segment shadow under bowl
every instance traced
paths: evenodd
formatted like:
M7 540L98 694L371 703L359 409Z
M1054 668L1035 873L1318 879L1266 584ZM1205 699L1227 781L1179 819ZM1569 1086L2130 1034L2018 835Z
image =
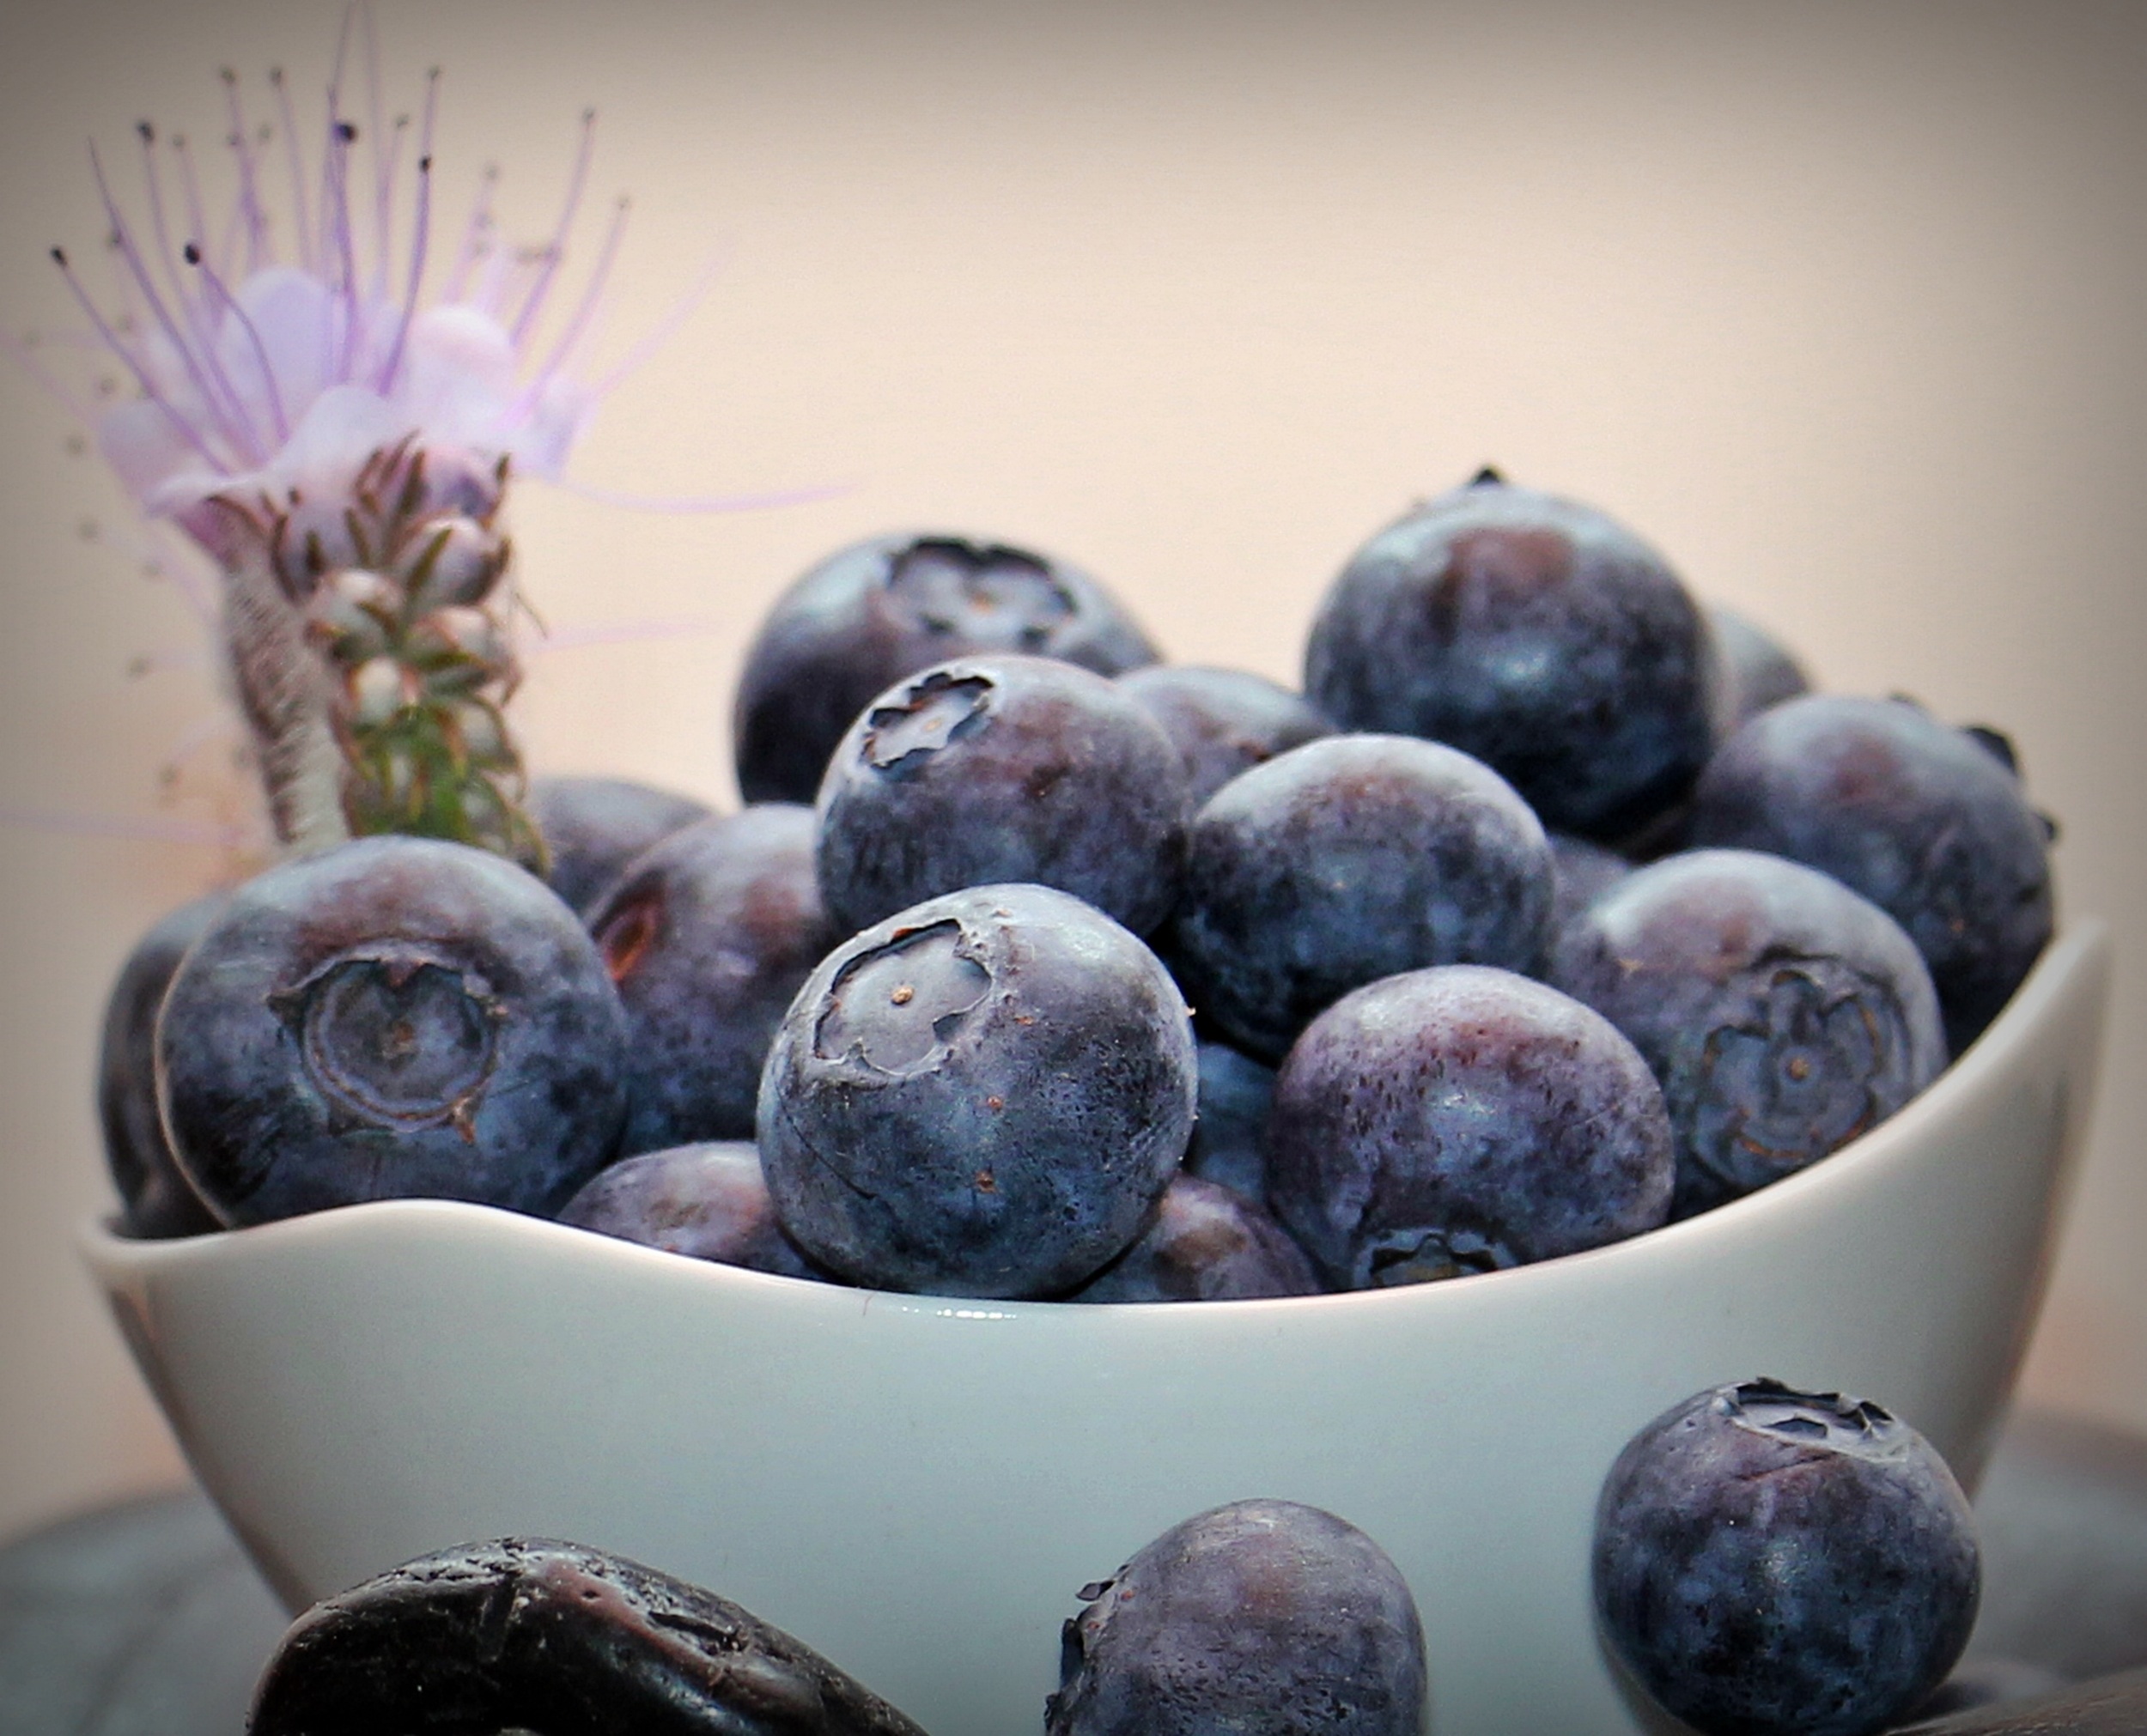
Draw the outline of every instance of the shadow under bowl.
M196 1472L271 1583L295 1610L421 1552L514 1533L558 1536L617 1551L721 1592L815 1647L939 1736L1037 1731L1075 1594L1175 1522L1231 1499L1274 1496L1325 1507L1367 1531L1400 1564L1422 1611L1438 1736L1606 1736L1646 1728L1597 1643L1587 1573L1599 1483L1632 1433L1697 1389L1761 1375L1876 1399L1925 1433L1972 1489L1992 1442L2039 1308L2092 1098L2111 951L2105 926L2083 923L2058 938L1992 1029L1914 1102L1850 1147L1754 1196L1622 1244L1505 1272L1388 1291L1272 1301L1110 1307L954 1300L855 1290L701 1263L545 1222L452 1201L385 1201L186 1241L143 1242L87 1228L82 1248Z

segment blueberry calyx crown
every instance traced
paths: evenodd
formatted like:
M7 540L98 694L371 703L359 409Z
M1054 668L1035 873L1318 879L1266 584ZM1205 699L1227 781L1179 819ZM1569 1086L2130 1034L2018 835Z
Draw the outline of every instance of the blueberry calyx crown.
M1060 628L1076 615L1076 602L1042 556L1022 549L995 543L980 545L954 537L920 537L893 554L886 582L887 592L928 631L959 635L968 642L1031 653L1043 652Z
M867 762L878 771L896 773L914 768L951 742L982 726L996 683L982 673L958 674L938 669L909 686L898 703L874 707L869 718L862 747Z
M892 940L847 962L830 988L814 1035L814 1051L824 1059L852 1059L883 1074L918 1071L949 1041L968 1016L982 1003L992 984L991 972L968 950L959 923L950 920L900 933Z
M1494 466L1486 464L1472 477L1468 486L1473 488L1505 485L1506 479L1503 472Z
M1717 1401L1721 1412L1736 1425L1795 1444L1821 1445L1835 1451L1869 1454L1895 1445L1902 1430L1890 1412L1875 1403L1839 1393L1808 1393L1792 1387L1773 1377L1762 1377L1720 1390Z

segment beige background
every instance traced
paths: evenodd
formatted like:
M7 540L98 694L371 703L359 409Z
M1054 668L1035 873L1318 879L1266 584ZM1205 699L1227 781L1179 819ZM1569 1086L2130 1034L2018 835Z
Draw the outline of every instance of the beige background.
M2147 1185L2133 1132L2143 1115L2143 730L2147 727L2147 9L2135 4L525 4L380 0L391 87L408 100L427 64L446 69L439 181L450 212L496 157L519 232L548 225L582 105L601 111L595 190L636 198L616 302L623 334L652 323L720 245L730 264L670 349L610 400L575 468L593 485L674 495L847 483L836 500L750 516L655 516L525 489L514 509L527 586L563 643L538 659L520 713L540 766L631 774L729 802L728 698L744 639L777 588L822 550L898 523L969 527L1066 553L1120 588L1173 654L1292 677L1315 599L1353 546L1407 504L1484 463L1609 507L1664 547L1698 588L1773 623L1835 688L1916 693L1943 713L2010 728L2041 802L2064 817L2063 905L2116 921L2123 973L2102 1120L2028 1380L2031 1394L2147 1427ZM156 769L216 707L176 594L138 573L118 498L45 398L0 366L0 1533L181 1471L72 1257L70 1228L106 1199L88 1108L93 1031L109 978L139 930L227 865L216 849L100 830L107 821L206 822L225 785L204 748L161 807ZM15 330L65 323L45 247L96 242L87 137L127 173L136 118L218 135L218 65L321 82L336 12L257 0L16 0L0 27L0 317Z

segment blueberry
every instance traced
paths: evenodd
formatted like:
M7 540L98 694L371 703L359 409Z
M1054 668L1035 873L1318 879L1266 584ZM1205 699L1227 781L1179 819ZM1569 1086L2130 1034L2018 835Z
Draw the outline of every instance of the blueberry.
M1309 1026L1280 1067L1269 1125L1268 1202L1335 1287L1357 1290L1442 1278L1542 1260L1628 1237L1667 1221L1675 1167L1670 1125L1660 1092L1635 1047L1600 1015L1552 987L1489 967L1450 966L1390 977L1347 996Z
M1773 706L1807 692L1812 686L1805 670L1791 653L1757 624L1730 609L1712 604L1706 611L1725 683L1724 712L1733 725Z
M1554 875L1543 829L1514 791L1487 767L1451 747L1401 737L1338 734L1291 750L1228 783L1195 815L1188 840L1185 890L1170 940L1171 957L1205 1023L1259 1059L1279 1059L1308 1021L1347 991L1384 976L1444 963L1488 963L1525 972L1539 968L1547 945Z
M1230 779L1288 749L1335 732L1335 725L1300 695L1262 677L1239 670L1156 664L1120 676L1117 685L1151 711L1178 750L1188 772L1192 806L1200 806Z
M1007 885L970 889L921 905L846 941L815 969L780 1028L761 1083L757 1137L770 1190L784 1227L813 1260L861 1283L887 1290L1007 1297L1058 1295L1086 1280L1134 1240L1178 1165L1189 1136L1197 1081L1191 1024L1169 974L1134 935L1079 900L1045 887Z
M1426 503L1355 554L1323 601L1307 645L1306 695L1345 729L1414 735L1448 743L1486 762L1513 784L1548 827L1611 840L1633 831L1684 797L1711 750L1719 706L1717 661L1703 615L1662 555L1596 509L1486 476Z
M847 932L859 930L924 899L968 886L1026 882L1054 886L1084 899L1140 934L1154 928L1177 901L1189 804L1183 768L1169 739L1146 710L1107 680L1065 662L1007 654L952 659L887 689L856 720L829 765L818 800L818 875L829 912Z
M1905 928L1924 956L1940 999L1949 1047L1957 1055L1997 1015L2049 939L2054 921L2047 822L2030 805L2017 774L1978 737L1943 724L1910 701L1816 694L1786 701L1750 718L1722 748L1695 787L1690 826L1693 844L1769 851L1826 871L1881 907Z
M1202 1039L1197 1047L1199 1084L1197 1117L1183 1164L1186 1173L1221 1184L1256 1203L1265 1199L1265 1128L1274 1089L1274 1070L1223 1042Z
M1157 653L1120 604L1088 575L1059 561L1011 546L941 534L881 536L838 551L798 580L776 604L749 649L736 700L733 730L739 787L746 801L812 802L829 758L859 712L879 694L903 678L954 656L1006 651L1061 659L1109 677L1155 660Z
M1551 930L1555 938L1597 900L1633 871L1633 863L1620 853L1568 834L1548 834L1555 874Z
M602 777L549 776L532 780L527 809L544 841L550 859L546 882L573 909L586 914L595 900L633 859L664 837L712 813L704 803L636 782Z
M1264 1209L1226 1187L1181 1173L1168 1186L1147 1228L1128 1249L1066 1300L1080 1302L1198 1302L1317 1294L1323 1289L1304 1252Z
M124 965L107 1001L99 1054L97 1103L108 1168L121 1200L120 1225L127 1235L143 1238L170 1238L206 1233L221 1227L177 1166L158 1114L154 1068L155 1020L169 984L186 951L222 909L226 895L217 892L192 901L161 919L137 943Z
M640 1154L612 1162L585 1184L558 1213L562 1223L684 1255L780 1275L802 1278L820 1276L782 1229L769 1194L757 1149L749 1140L700 1143Z
M1604 1636L1616 1655L1662 1706L1708 1736L1861 1736L1883 1729L1927 1699L1961 1653L1973 1626L1980 1591L1979 1552L1968 1501L1940 1456L1917 1432L1876 1405L1833 1393L1805 1393L1766 1379L1704 1392L1667 1411L1633 1437L1612 1467L1598 1502L1592 1557L1595 1600Z
M1293 1502L1258 1498L1237 1502L1185 1521L1146 1545L1113 1576L1080 1591L1086 1607L1064 1624L1060 1690L1046 1701L1045 1736L1420 1736L1426 1714L1426 1673L1421 1621L1408 1586L1387 1554L1364 1533L1329 1512Z
M626 1014L628 1110L620 1150L626 1155L699 1141L751 1138L760 1070L777 1025L812 968L841 937L822 907L813 864L815 817L808 808L773 803L699 821L667 835L636 859L586 915Z
M436 1195L549 1215L610 1156L623 1114L623 1014L592 941L563 901L518 866L484 851L436 841L384 835L274 866L239 889L179 965L157 1023L156 1053L163 1118L182 1168L220 1221L244 1225L370 1199Z
M923 1736L916 1726L803 1643L724 1598L614 1554L554 1539L515 1538L454 1547L406 1563L307 1610L287 1631L256 1688L248 1736L384 1736L384 1733L540 1731L550 1736Z
M1937 1075L1947 1059L1936 998L1917 949L1891 917L1830 877L1776 856L1718 849L1671 856L1629 875L1563 932L1552 980L1608 1017L1638 1047L1662 1086L1677 1143L1678 1179L1673 1216L1685 1217L1761 1187L1833 1151L1892 1114Z

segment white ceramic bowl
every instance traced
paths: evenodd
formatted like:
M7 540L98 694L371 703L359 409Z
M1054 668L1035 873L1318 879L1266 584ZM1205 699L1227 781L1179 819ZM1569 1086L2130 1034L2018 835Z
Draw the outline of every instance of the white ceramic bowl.
M1759 1195L1624 1244L1528 1268L1402 1290L1295 1300L1118 1307L962 1302L862 1292L715 1266L489 1209L429 1200L374 1204L186 1242L136 1243L89 1229L85 1251L197 1472L272 1583L295 1608L423 1551L514 1533L556 1535L617 1551L721 1592L804 1639L940 1736L1036 1733L1076 1593L1179 1519L1238 1496L1283 1496L1331 1508L1377 1538L1407 1574L1425 1619L1436 1736L1603 1736L1647 1727L1605 1665L1593 1629L1585 1568L1597 1487L1622 1442L1660 1411L1702 1387L1762 1375L1877 1399L1924 1430L1973 1487L2031 1331L2092 1095L2110 945L2092 924L2062 937L1986 1037L1919 1099L1854 1145Z

